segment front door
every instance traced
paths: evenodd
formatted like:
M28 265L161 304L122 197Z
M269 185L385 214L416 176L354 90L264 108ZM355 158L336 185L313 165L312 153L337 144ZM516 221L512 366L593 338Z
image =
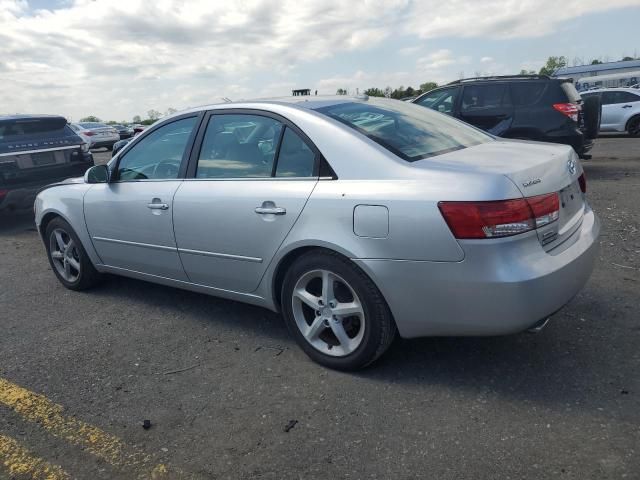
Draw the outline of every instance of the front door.
M624 131L626 127L626 121L628 117L629 110L633 110L637 109L638 102L640 102L640 96L621 90L611 90L602 93L602 111L601 126L603 130L614 131Z
M210 117L198 156L194 178L186 179L177 191L174 201L174 215L176 242L182 263L189 278L194 283L237 292L250 292L255 290L271 260L298 218L317 181L317 153L307 140L303 140L301 133L282 120L257 114L234 113L230 114L217 114Z
M163 125L146 135L121 156L112 174L112 182L105 184L95 184L86 194L84 200L85 219L94 246L103 264L112 267L179 280L187 280L178 255L173 230L173 203L174 195L181 183L183 161L187 156L188 147L198 118L194 116L185 118Z

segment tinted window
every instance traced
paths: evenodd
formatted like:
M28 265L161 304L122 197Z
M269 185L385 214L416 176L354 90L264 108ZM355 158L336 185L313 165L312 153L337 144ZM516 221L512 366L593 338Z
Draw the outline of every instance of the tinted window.
M118 163L117 178L122 181L129 180L162 179L174 179L178 177L180 167L190 135L195 125L197 117L190 117L163 125L142 139L126 152Z
M533 105L537 102L544 91L546 86L546 82L522 82L518 81L513 83L510 85L511 91L511 96L513 103L516 107Z
M84 128L90 129L95 128L103 128L108 126L105 124L94 122L83 122L78 124Z
M460 89L456 87L454 88L443 89L428 93L414 103L436 110L442 113L452 114Z
M309 177L314 175L315 154L310 148L292 129L287 127L285 130L279 152L276 169L276 177Z
M510 103L508 97L508 89L506 84L487 84L483 85L465 85L462 99L461 112L495 108L499 108Z
M265 116L243 114L211 115L199 155L196 174L197 178L224 178L267 177L271 176L278 142L283 125L276 120Z
M629 92L621 91L608 91L602 93L602 101L603 105L626 103L636 102L640 101L640 97Z
M449 117L438 114L430 110L410 103L375 98L371 98L367 101L343 103L320 108L317 111L337 120L358 131L405 160L413 161L491 141L492 137Z

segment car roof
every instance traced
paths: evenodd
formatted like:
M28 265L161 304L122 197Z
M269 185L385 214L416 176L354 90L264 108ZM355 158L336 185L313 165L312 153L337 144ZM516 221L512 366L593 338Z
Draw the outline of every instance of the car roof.
M584 93L593 93L609 91L624 91L633 93L638 94L640 95L640 90L636 88L630 87L602 87L604 88L600 88L585 90L580 92L581 94Z
M267 98L251 99L217 103L204 105L177 112L169 117L163 117L162 120L172 117L206 110L242 108L258 108L273 105L284 105L299 108L313 110L324 107L331 106L343 103L366 102L370 97L366 95L357 96L339 95L323 95L309 96L290 96ZM383 97L374 97L377 99L391 100Z
M13 121L22 120L43 119L54 119L65 118L61 115L41 114L14 114L12 115L0 115L0 121Z

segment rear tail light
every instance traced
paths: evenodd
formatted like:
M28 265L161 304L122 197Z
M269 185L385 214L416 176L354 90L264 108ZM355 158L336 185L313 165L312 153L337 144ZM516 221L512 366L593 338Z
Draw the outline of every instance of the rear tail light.
M570 118L577 123L578 120L578 116L580 108L577 104L569 103L556 103L558 104L553 104L553 108L563 114Z
M454 236L458 239L478 239L502 237L510 236L531 231L557 220L559 215L559 197L557 193L552 193L527 198L496 201L470 202L439 202L438 206Z
M86 131L82 133L87 136L91 136L95 135L95 132L91 131Z
M586 193L587 188L586 177L584 173L584 171L580 176L578 180L579 182L580 188L582 192L582 193Z
M8 190L0 189L0 201L4 199L4 197L8 194Z

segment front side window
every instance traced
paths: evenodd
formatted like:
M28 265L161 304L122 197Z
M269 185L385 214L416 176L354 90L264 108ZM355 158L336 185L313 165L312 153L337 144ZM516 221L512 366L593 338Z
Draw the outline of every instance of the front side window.
M499 108L509 104L507 84L488 84L486 85L471 85L465 86L462 100L461 111L465 112Z
M180 167L190 137L198 117L189 117L169 123L158 128L136 143L121 159L118 164L116 178L121 181L136 180L144 180L173 179L178 178Z
M363 102L346 102L320 108L316 110L356 130L406 161L414 161L492 141L493 137L459 121L413 104L384 99L371 98Z
M448 88L429 93L425 95L415 102L416 103L422 106L436 110L442 113L450 114L453 112L460 88L456 87L457 88Z

